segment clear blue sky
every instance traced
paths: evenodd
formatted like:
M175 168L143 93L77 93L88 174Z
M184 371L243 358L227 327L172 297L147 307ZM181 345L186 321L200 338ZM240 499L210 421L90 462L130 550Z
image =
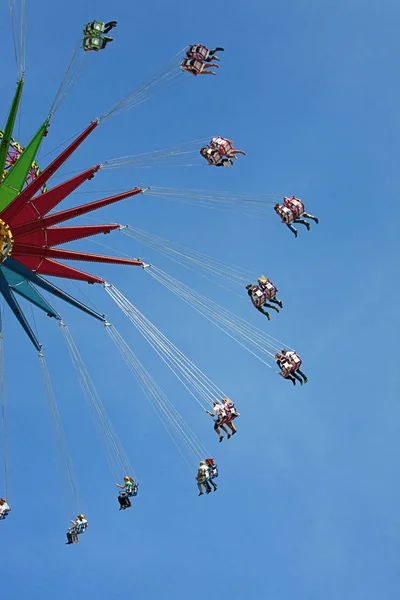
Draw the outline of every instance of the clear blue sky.
M124 252L145 257L300 351L310 383L294 389L139 270L117 267L91 269L115 284L235 401L241 413L236 438L217 446L211 423L100 289L79 286L91 301L114 322L217 459L220 466L219 492L198 499L195 482L99 324L58 303L140 479L140 493L131 511L118 512L115 487L55 322L36 314L36 322L46 352L90 527L78 546L64 546L64 532L68 515L58 475L37 356L15 319L6 311L4 323L12 516L0 525L2 599L105 599L132 594L135 598L317 600L396 600L399 596L399 386L396 333L398 329L398 201L399 87L398 78L400 5L395 0L289 0L283 3L257 0L208 3L150 0L144 3L71 0L67 3L38 0L28 7L27 70L19 138L25 144L47 113L83 23L92 19L119 20L112 45L92 59L85 75L58 111L41 155L75 133L165 63L178 50L190 42L225 47L217 77L189 78L157 94L143 105L103 123L65 168L66 173L112 157L158 148L214 134L226 135L248 152L232 169L166 169L108 171L99 174L84 190L122 189L139 185L294 194L304 199L308 210L320 217L320 225L300 229L297 241L273 215L266 222L143 197L104 210L98 220L131 224L272 278L286 307L268 323L242 299L197 281L197 277L116 233L106 241ZM1 9L2 79L1 112L4 121L14 88L15 70L7 6ZM78 194L69 199L66 206L98 197ZM84 249L99 250L88 242Z

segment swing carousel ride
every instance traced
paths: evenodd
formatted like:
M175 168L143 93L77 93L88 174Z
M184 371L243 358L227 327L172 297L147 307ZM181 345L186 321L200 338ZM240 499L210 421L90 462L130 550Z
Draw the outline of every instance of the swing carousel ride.
M302 360L292 348L267 334L265 325L271 318L271 310L278 314L283 308L276 285L262 274L257 279L251 271L226 264L219 259L130 225L110 224L80 224L79 218L112 204L118 216L118 202L141 194L223 211L236 210L255 216L275 212L297 238L298 232L294 224L299 223L310 229L310 219L318 223L317 218L305 212L304 204L299 198L273 195L155 187L137 187L87 203L63 209L62 203L102 170L138 166L179 166L190 160L195 166L241 168L237 161L245 160L245 151L236 149L233 141L219 135L150 152L110 159L90 167L55 185L51 180L82 144L89 143L91 134L107 119L140 104L173 81L203 75L220 76L219 69L228 55L221 46L211 50L200 44L188 46L176 54L163 69L140 86L129 92L100 116L94 119L45 166L37 157L44 138L51 135L51 125L59 107L79 78L90 57L109 52L110 32L118 26L117 22L92 21L86 24L47 116L24 148L16 139L15 126L25 82L25 2L10 1L18 75L16 88L0 139L0 289L5 305L14 314L25 334L17 343L29 342L38 354L43 376L45 393L77 514L67 532L67 544L76 544L88 525L79 497L77 484L43 347L21 304L20 298L58 323L84 395L89 404L98 432L102 433L109 466L114 474L123 482L119 487L118 500L120 510L129 509L138 493L138 483L126 452L114 429L70 331L50 299L56 298L101 323L139 385L141 392L150 402L183 457L195 472L199 496L217 490L218 465L198 437L138 358L120 332L101 314L63 289L62 280L101 285L123 314L183 385L202 411L213 417L216 442L236 435L235 423L239 413L231 399L116 287L99 276L69 265L65 261L118 265L137 267L186 303L257 359L270 367L276 363L279 369L278 373L294 385L307 383L307 378L301 370ZM116 231L159 254L212 280L225 281L260 313L260 327L255 326L156 266L140 259L96 254L65 248L65 244ZM12 521L8 459L5 393L2 384L2 423L4 459L4 491L0 503L0 520ZM1 375L3 384L3 336L1 332ZM73 219L78 219L78 224L63 225ZM57 278L62 284L56 285L50 278Z

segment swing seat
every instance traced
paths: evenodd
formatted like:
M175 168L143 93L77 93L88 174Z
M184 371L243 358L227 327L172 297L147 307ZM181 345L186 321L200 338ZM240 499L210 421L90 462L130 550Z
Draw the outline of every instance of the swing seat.
M206 464L208 467L208 474L206 478L206 480L210 480L215 478L218 477L218 468L213 459L206 459Z
M259 284L266 297L267 300L271 300L270 299L275 297L277 292L277 288L270 281L264 277L260 277L259 280Z
M87 35L96 35L101 37L101 36L104 32L105 27L105 23L103 22L93 21L91 22L86 24L85 28L84 29L84 34Z
M101 38L102 37L88 36L90 37L85 37L83 41L83 49L86 51L98 51L102 48L102 44L103 42Z
M305 210L305 209L304 205L300 199L293 197L289 198L284 199L284 206L285 206L293 212L294 216L295 220L296 219L302 216Z
M300 368L302 361L301 357L298 354L294 353L293 353L288 355L287 357L287 361L293 366L293 370L292 372Z
M192 45L189 52L190 56L202 61L208 59L210 53L209 49L202 45Z
M214 466L209 467L209 474L206 479L206 480L210 480L214 479L218 477L218 469L217 465L212 465Z
M227 422L230 422L234 420L241 415L236 411L236 410L234 407L233 409L229 409L229 411L226 416Z
M288 361L286 361L281 364L281 370L280 375L285 378L286 378L292 373L296 370L296 369L292 363Z
M128 494L127 493L128 497L133 497L137 496L138 492L138 484L136 484L132 486L132 490Z
M217 148L221 155L229 156L229 155L234 148L233 146L227 139L219 137L214 137L211 141L211 146Z
M187 59L189 60L184 60L181 64L181 68L182 70L186 70L190 72L195 76L199 74L203 71L204 65L205 64L201 61L196 59Z
M255 307L262 307L267 299L266 295L263 291L258 288L253 292L252 299L252 301Z
M130 497L128 498L137 496L138 492L138 485L140 484L137 484L133 485L131 490L130 492L124 491L120 492L119 496L122 498L128 497Z
M292 210L286 206L280 206L279 214L282 220L285 224L290 224L294 221L296 217Z
M74 530L75 528L74 534L75 532L78 536L79 535L85 532L87 528L88 524L86 523L82 524L80 524L75 527Z

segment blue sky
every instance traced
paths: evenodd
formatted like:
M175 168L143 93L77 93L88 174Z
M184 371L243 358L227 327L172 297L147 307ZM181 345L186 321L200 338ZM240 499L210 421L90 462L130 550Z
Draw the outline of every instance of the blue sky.
M28 8L27 69L19 139L24 144L45 117L82 26L91 19L119 20L112 45L91 59L88 70L57 113L41 154L46 154L143 81L188 42L225 47L217 77L187 78L152 97L147 103L101 124L63 170L64 174L112 158L218 134L226 135L248 152L232 169L181 168L100 172L84 191L122 189L137 185L293 194L303 198L310 213L318 215L321 225L299 230L298 240L273 216L264 221L141 197L103 210L98 221L126 222L273 279L286 308L269 323L251 308L246 297L231 296L115 232L106 242L123 252L145 258L301 352L309 384L294 388L247 353L140 270L110 266L91 269L112 282L235 401L241 414L236 438L217 446L211 423L100 288L69 285L64 287L108 315L216 458L221 468L218 493L198 499L194 480L100 325L71 308L55 303L69 327L138 476L141 490L131 511L118 512L115 487L56 324L42 315L34 314L48 361L90 528L77 547L63 545L68 512L59 479L37 355L17 323L6 309L4 331L12 516L0 525L2 553L1 588L4 599L107 598L131 592L138 598L217 599L262 598L320 600L391 600L399 597L399 470L397 341L398 319L398 188L399 94L398 73L400 7L396 1L320 0L316 1L200 3L152 0L144 3L119 2L117 10L103 0L59 4L40 0ZM16 81L8 12L4 5L0 21L3 54L1 110L4 122ZM76 194L65 205L99 197ZM95 253L99 248L88 242L84 248Z

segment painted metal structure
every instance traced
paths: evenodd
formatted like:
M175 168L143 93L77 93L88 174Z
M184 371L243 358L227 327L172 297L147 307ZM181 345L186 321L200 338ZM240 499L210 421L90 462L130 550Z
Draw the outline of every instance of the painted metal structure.
M35 347L40 351L40 344L28 322L15 296L21 296L56 319L62 318L38 291L37 287L65 301L101 321L106 319L42 277L46 275L95 283L105 283L101 278L64 264L61 260L72 260L141 266L143 261L73 251L57 247L62 244L118 229L120 225L115 223L104 225L57 227L61 223L138 194L144 190L137 187L122 193L62 211L48 214L61 202L87 180L91 180L99 170L99 164L44 192L47 182L93 131L100 122L94 121L42 171L38 169L29 180L29 174L42 141L48 130L49 124L48 119L42 124L25 149L21 149L13 164L6 165L12 138L12 132L22 92L23 82L19 80L0 145L0 173L5 173L0 185L0 292L17 318Z

